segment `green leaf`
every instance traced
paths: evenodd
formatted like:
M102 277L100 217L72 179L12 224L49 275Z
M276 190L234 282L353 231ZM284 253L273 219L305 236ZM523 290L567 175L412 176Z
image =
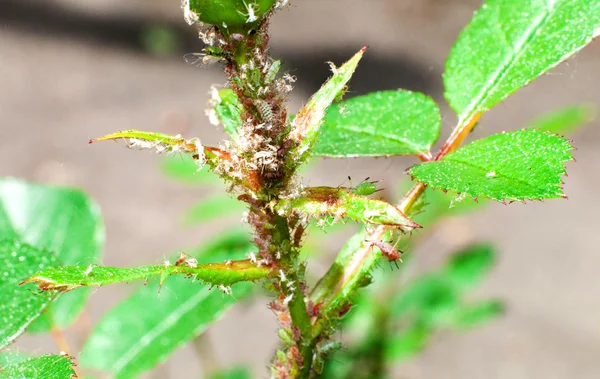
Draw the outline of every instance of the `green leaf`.
M486 301L482 301L472 305L466 305L460 308L455 314L453 322L454 326L461 328L473 328L500 316L504 313L504 305L500 302L496 300L488 300Z
M251 374L249 369L242 367L238 367L232 369L220 371L211 375L211 379L251 379Z
M312 187L304 190L298 198L292 199L283 199L273 204L273 209L282 215L298 212L317 218L331 215L336 217L337 221L344 217L370 224L381 224L410 230L421 227L408 218L395 206L383 201L355 195L348 189L341 187L336 188L328 187Z
M202 223L234 214L241 214L246 208L243 203L232 198L226 194L217 194L202 200L190 208L186 213L184 219L186 225L193 225L198 223Z
M475 14L469 25L461 33L448 58L444 75L445 97L458 115L459 123L463 124L468 119L493 107L514 92L576 53L593 39L600 29L600 0L533 0L529 1L513 0L487 0Z
M162 281L171 275L182 275L212 286L221 286L228 287L236 283L244 281L257 281L267 278L271 273L271 269L266 267L259 267L249 260L228 260L222 263L197 264L197 260L182 253L181 257L175 264L139 267L140 268L122 268L99 266L68 266L45 270L37 273L22 283L36 283L41 290L53 290L65 292L81 287L96 287L123 282L129 282L142 279L146 280L157 275Z
M198 139L191 139L187 140L179 135L173 136L160 133L148 132L136 130L125 130L110 134L90 140L89 144L103 141L118 140L127 140L127 146L131 148L155 150L158 153L167 153L180 151L193 154L203 154L203 147Z
M422 322L431 327L435 327L448 324L452 316L454 311L460 304L459 294L454 289L451 283L444 276L437 273L432 273L420 277L406 286L392 302L392 314L397 318L411 314Z
M0 369L7 366L17 364L30 359L30 357L28 354L17 351L11 350L7 350L9 351L4 351L0 352Z
M189 280L181 277L173 277L168 280L158 296L158 282L153 282L142 288L116 307L107 313L93 331L85 345L81 357L81 365L110 373L111 378L119 379L132 378L166 360L174 350L202 333L209 326L216 321L235 303L250 293L253 284L240 282L232 287L233 296L224 295L221 291L210 290L207 286L201 287L190 285ZM225 237L205 249L197 255L199 261L235 259L243 258L251 249L245 234Z
M0 379L71 379L75 377L75 372L73 368L74 364L71 357L64 355L46 355L27 360L17 364L7 366L0 370Z
M484 278L495 262L495 254L492 246L487 244L477 244L469 247L453 255L450 259L442 274L446 278L452 282L454 288L461 291L473 288Z
M185 155L180 156L170 156L165 159L162 164L162 170L166 176L189 184L197 184L201 185L222 183L221 182L216 174L208 170L208 166L199 167L196 161L192 157Z
M5 347L21 335L30 324L37 318L52 301L52 297L48 294L39 294L32 290L31 286L20 287L19 282L32 275L41 268L53 267L59 265L53 254L16 241L8 240L1 240L0 245L0 348Z
M292 128L289 137L297 146L292 157L293 163L305 160L314 144L320 129L326 111L340 93L344 91L365 51L367 47L364 47L347 62L339 68L333 67L333 76L313 95L309 101L298 113L292 122Z
M431 329L417 323L402 331L398 336L393 336L386 342L384 353L386 361L400 361L412 357L420 352L425 348L433 333Z
M238 129L243 125L241 114L243 107L234 91L231 89L226 88L218 91L218 95L215 100L214 109L219 120L224 126L226 132L234 139L236 138Z
M473 197L487 197L498 201L533 200L564 197L561 176L566 174L563 163L572 159L570 152L572 148L567 140L555 135L536 130L521 130L515 132L498 134L473 142L446 156L440 161L421 163L410 168L410 175L417 180L435 188L454 191Z
M438 138L441 125L441 119L438 106L431 98L423 94L404 90L377 92L351 99L340 104L333 105L328 111L313 153L320 156L335 157L383 156L398 155L415 155L428 153L432 145Z
M86 194L79 190L26 183L13 179L0 179L0 239L13 238L39 248L54 252L61 264L72 265L86 265L98 262L104 242L104 228L99 208ZM52 313L54 321L59 327L65 327L75 320L83 308L89 291L77 291L79 292L64 295L52 305ZM44 316L32 325L28 330L42 332L50 329L50 321ZM34 271L40 271L41 267Z
M535 120L528 125L527 129L538 129L555 134L565 135L569 134L578 128L593 120L594 116L594 107L587 105L582 104L578 105L574 105L559 109L549 113Z

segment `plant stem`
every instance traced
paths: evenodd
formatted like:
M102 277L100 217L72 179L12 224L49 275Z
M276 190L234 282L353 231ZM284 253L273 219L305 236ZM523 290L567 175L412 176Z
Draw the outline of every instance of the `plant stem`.
M434 160L440 160L441 158L457 149L464 140L471 132L477 124L482 114L480 113L476 113L464 122L458 125L453 131L451 135L444 144L436 156Z
M68 356L72 357L71 350L68 342L65 337L62 329L58 326L57 326L54 318L51 309L47 309L47 314L51 324L51 333L59 350L63 353L67 354ZM72 366L76 378L83 378L79 373L75 365Z

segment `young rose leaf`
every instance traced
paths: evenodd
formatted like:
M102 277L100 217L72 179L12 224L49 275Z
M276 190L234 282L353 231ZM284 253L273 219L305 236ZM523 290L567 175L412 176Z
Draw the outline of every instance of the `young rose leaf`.
M0 179L0 239L16 239L40 249L44 249L55 253L61 264L74 265L88 265L98 262L104 242L104 228L99 208L87 195L79 190L26 183L13 179ZM84 306L89 293L87 289L62 296L52 305L53 320L59 327L66 327L77 318ZM50 320L44 315L29 327L28 331L45 332L50 329ZM37 271L48 267L39 267L33 271ZM27 277L17 278L21 281Z
M24 332L29 325L41 314L52 301L52 294L39 294L34 291L36 287L19 287L19 283L25 278L32 275L41 268L56 267L58 263L54 255L47 251L37 249L29 245L12 240L1 240L0 245L0 349L8 345Z
M158 294L159 281L152 281L106 314L91 334L84 347L80 358L82 366L106 372L111 378L120 379L133 378L166 360L176 349L199 335L218 319L238 301L251 293L252 283L239 283L230 288L221 288L234 296L225 294L221 291L204 286L200 287L190 284L188 279L181 277L172 277L167 280L160 294ZM228 259L242 259L252 249L244 233L223 238L204 249L196 256L200 262L211 261L224 261Z
M528 124L527 129L537 129L561 135L569 134L578 128L593 120L594 116L594 111L593 107L584 104L574 105L559 109L542 116Z
M293 158L295 162L305 160L317 137L327 109L333 102L345 89L366 49L365 46L347 62L339 68L332 67L333 71L333 76L313 95L309 101L298 113L292 122L292 128L289 137L297 146Z
M281 214L289 214L295 211L317 218L324 216L334 216L337 221L345 217L358 221L371 224L378 224L411 230L420 226L408 218L395 206L387 202L353 194L351 190L345 188L319 187L306 188L299 198L278 200L273 206L274 210Z
M241 118L241 114L243 107L234 91L232 89L226 88L218 91L216 96L213 96L214 105L214 110L219 120L223 125L227 133L234 139L236 138L238 129L242 126L243 123Z
M66 355L46 355L44 356L36 357L19 363L0 368L0 379L15 379L19 378L28 379L70 379L75 378L74 363L71 357Z
M445 97L456 112L461 124L477 114L490 109L514 92L576 53L593 39L600 27L600 0L575 1L571 0L538 0L532 1L510 0L487 0L475 14L469 25L461 33L448 58L444 75Z
M198 264L197 260L182 253L178 261L172 265L162 265L133 268L122 268L99 266L68 266L45 270L37 273L22 283L36 283L41 290L53 290L65 292L81 287L95 287L124 282L146 279L156 276L162 281L171 275L182 275L212 286L222 286L227 287L239 282L246 281L254 282L268 277L272 271L266 267L259 267L248 260L228 261L221 263Z
M521 130L515 132L498 134L473 142L437 161L419 164L409 168L410 175L417 180L435 188L453 191L476 198L485 197L505 202L511 201L537 200L564 197L561 178L566 172L563 164L572 159L570 152L572 147L567 140L558 136L537 130Z
M378 92L354 98L339 104L333 105L328 111L313 153L320 156L335 157L383 156L398 155L413 155L428 154L432 145L438 138L441 125L441 119L438 106L431 98L423 94L404 90Z
M125 130L103 136L89 141L90 144L103 141L116 140L126 140L129 148L147 149L154 150L158 153L167 153L180 151L193 154L204 155L204 149L198 139L191 139L187 140L179 135L173 136L160 133L149 132L134 130Z

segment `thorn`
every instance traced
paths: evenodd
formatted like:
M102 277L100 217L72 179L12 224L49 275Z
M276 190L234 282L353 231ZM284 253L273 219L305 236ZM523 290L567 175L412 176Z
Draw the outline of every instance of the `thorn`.
M478 202L478 197L474 197L473 199L477 204Z
M365 46L359 51L363 52L365 51L370 47L368 45L366 46Z
M93 144L95 141L95 139L90 139L88 143L89 144Z

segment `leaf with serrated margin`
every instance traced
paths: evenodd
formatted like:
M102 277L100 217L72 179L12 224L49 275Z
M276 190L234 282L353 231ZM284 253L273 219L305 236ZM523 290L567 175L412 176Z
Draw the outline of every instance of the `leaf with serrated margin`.
M258 281L267 277L271 274L271 269L266 267L259 267L249 260L228 261L221 263L197 264L197 261L182 254L180 259L175 265L159 265L134 268L123 268L100 266L68 266L45 270L37 273L21 284L34 283L42 290L53 290L65 292L81 287L97 287L112 284L159 277L163 280L170 275L182 275L212 286L230 286L236 283L246 281Z
M594 116L594 110L593 106L582 104L564 107L546 114L534 120L527 125L527 129L537 129L561 135L569 134L577 129L593 120Z
M572 159L570 152L572 147L567 140L561 137L538 130L521 130L514 132L497 134L471 143L448 155L439 161L421 163L410 168L409 173L415 179L432 187L461 193L475 198L486 197L503 202L512 201L537 200L553 198L564 198L561 177L566 174L564 163Z
M199 287L190 284L190 280L182 277L174 277L168 279L158 296L158 281L153 281L135 293L106 314L93 331L85 345L80 358L82 366L92 368L109 373L111 378L120 379L132 378L166 360L176 349L202 333L214 322L221 318L232 305L249 294L252 288L252 283L238 283L231 288L232 296L215 289L211 291L208 286ZM242 259L252 248L248 241L248 236L244 233L224 237L193 255L202 263L209 261L223 261L227 259Z
M71 357L66 355L46 355L44 356L36 357L22 362L4 367L0 369L0 379L70 379L75 378L74 363Z
M318 187L311 187L304 190L299 197L291 199L282 199L273 204L273 209L283 215L298 212L317 218L324 216L333 216L339 220L345 217L365 223L385 225L410 230L421 227L408 218L395 206L384 201L356 195L346 188Z
M354 98L332 106L328 110L314 149L314 155L330 157L388 156L395 155L413 155L428 154L431 147L438 138L441 125L441 118L438 106L430 97L420 93L403 90L377 92Z
M61 264L74 265L86 265L98 262L104 242L104 227L99 207L88 195L77 189L56 187L23 182L15 179L0 179L0 239L16 239L40 249L49 250L56 255ZM75 320L82 310L89 293L85 290L63 295L52 306L53 323L61 327L65 327ZM48 331L52 322L44 315L27 329L38 333ZM25 280L22 276L18 281ZM46 267L39 267L36 271Z
M294 142L297 146L294 151L293 158L294 162L303 161L308 155L317 137L327 109L339 95L344 91L365 51L367 47L364 47L347 62L340 67L333 69L333 76L313 95L309 101L298 113L292 122L292 129L289 135L289 139Z
M487 0L475 14L469 25L461 33L448 58L444 75L445 97L458 115L460 125L477 114L490 109L514 92L576 53L593 39L600 27L600 0L532 0L528 1L516 0Z
M32 322L40 316L52 300L52 294L39 294L34 291L36 287L19 287L19 282L41 269L59 266L55 257L51 252L37 249L29 245L12 240L1 240L0 245L0 348L5 347L21 335Z

